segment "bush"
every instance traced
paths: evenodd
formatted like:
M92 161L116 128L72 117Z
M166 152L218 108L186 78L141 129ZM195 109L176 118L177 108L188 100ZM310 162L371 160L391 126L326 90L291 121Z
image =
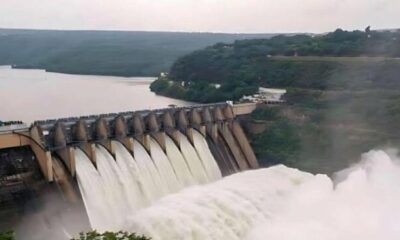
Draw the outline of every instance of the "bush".
M150 89L154 92L158 94L163 95L174 98L190 101L202 103L219 102L229 100L239 100L242 96L247 95L251 95L257 92L258 88L254 85L243 83L239 81L235 81L227 83L222 84L218 89L206 82L184 82L187 83L183 86L180 82L171 82L166 78L159 78L151 84Z
M260 120L269 121L275 120L279 117L278 116L279 109L274 107L273 108L269 108L263 109L258 108L251 113L251 117L256 120Z
M151 240L151 238L148 238L142 235L138 235L134 233L130 233L121 231L117 232L109 232L99 233L96 231L90 231L92 232L84 233L80 233L80 234L79 238L74 238L71 240Z
M253 142L253 146L258 157L264 164L268 163L268 165L278 163L283 163L288 165L292 165L295 158L301 149L301 140L298 131L297 127L293 124L286 120L281 120L275 122L271 127L262 133L254 136Z
M13 240L15 239L15 235L13 231L8 231L6 232L0 232L0 240Z
M160 93L164 92L168 89L169 85L169 82L166 80L160 78L155 81L151 83L150 87L151 91L152 91L156 93Z

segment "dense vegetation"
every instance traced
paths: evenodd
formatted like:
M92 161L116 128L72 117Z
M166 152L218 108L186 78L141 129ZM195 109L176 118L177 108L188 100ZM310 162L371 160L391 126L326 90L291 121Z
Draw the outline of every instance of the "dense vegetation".
M80 238L72 239L73 240L152 240L142 235L138 235L134 233L122 232L124 231L116 232L109 232L99 233L96 231L90 231L92 232L85 233L81 233L79 237Z
M165 95L201 102L209 102L225 100L237 100L244 94L256 93L258 86L284 88L289 91L284 97L287 103L283 106L262 108L251 114L254 120L264 122L268 127L264 132L250 136L254 150L262 164L267 165L277 163L282 163L309 171L330 173L345 167L359 158L361 153L377 147L398 147L400 143L400 134L398 130L400 119L400 32L357 31L349 32L340 29L328 34L313 37L305 35L289 36L277 36L270 39L242 40L229 44L217 44L192 53L177 60L172 67L168 76L160 78L152 86L153 91ZM213 87L216 83L221 84L220 88Z
M172 66L167 80L175 81L175 84L170 84L169 88L178 89L179 95L174 95L175 91L170 91L167 87L161 90L153 89L156 93L194 101L209 102L228 98L235 101L244 94L250 94L255 92L258 86L269 87L291 87L321 89L354 89L380 87L385 88L399 87L400 83L397 78L400 61L400 32L357 31L349 32L338 29L334 32L325 35L315 36L302 35L290 36L276 36L269 39L239 40L231 44L224 44L220 43L194 52L179 59ZM221 84L221 88L216 89L211 86L216 83ZM185 82L185 87L182 86L181 82ZM205 88L208 93L203 93ZM346 81L351 78L352 82Z
M15 240L15 235L13 231L9 231L5 232L0 232L0 240Z
M99 233L96 231L92 231L90 232L84 233L80 233L79 237L78 238L74 238L71 240L151 240L151 238L148 238L142 235L138 235L134 233L122 232L124 231L116 232L109 232ZM15 234L12 230L7 232L0 232L0 240L15 240Z
M272 125L264 132L253 137L253 147L258 156L263 160L269 164L285 163L286 164L291 165L291 161L296 159L297 155L300 151L300 145L301 139L300 139L297 126L285 119L274 121Z
M67 73L126 76L156 76L163 71L167 71L172 64L177 58L196 50L218 42L231 42L237 39L269 37L269 34L223 34L199 33L144 32L104 31L58 31L36 30L18 30L0 29L0 65L13 65L20 68L38 68L50 71Z
M282 163L309 171L330 173L346 167L360 158L360 154L375 148L385 148L390 147L397 148L400 144L400 134L398 130L400 119L400 89L386 90L372 90L350 91L295 89L290 89L285 96L287 105L273 107L274 114L267 114L255 113L253 118L271 123L266 131L251 136L253 146L261 162L266 165L277 163Z
M21 121L8 121L4 122L0 120L0 127L2 126L6 126L18 124L23 124L23 122Z
M203 82L194 82L190 83L190 86L186 86L180 82L175 82L171 81L166 77L160 77L150 85L150 89L158 94L164 95L175 98L183 99L189 101L207 103L213 102L217 102L229 100L235 100L239 99L242 95L250 95L256 93L259 88L255 85L247 85L246 83L239 81L234 81L224 84L219 88L213 86Z

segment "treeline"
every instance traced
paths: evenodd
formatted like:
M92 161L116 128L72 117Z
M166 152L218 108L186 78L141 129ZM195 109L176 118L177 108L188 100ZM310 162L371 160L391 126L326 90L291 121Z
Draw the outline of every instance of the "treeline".
M272 34L230 34L196 33L152 32L106 31L64 31L42 30L22 30L0 29L0 65L12 65L17 68L35 68L44 69L48 71L77 74L109 75L120 76L157 76L160 72L167 71L176 59L193 51L218 42L232 42L237 39L252 38L269 38Z
M130 233L122 231L116 232L107 232L99 233L96 231L89 231L91 232L83 233L85 232L80 233L78 238L74 238L70 240L151 240L151 238L148 238L142 235L139 235L134 233ZM8 232L0 232L0 240L14 240L16 239L15 232L11 231L6 231Z
M188 83L191 85L185 85L185 83L179 82L170 81L167 77L160 77L150 85L150 90L158 94L168 96L173 98L182 99L188 101L203 103L207 103L218 102L229 100L236 100L240 99L244 95L252 95L258 91L258 87L255 85L248 85L245 83L238 81L234 81L226 83L219 87L202 82L194 82Z
M5 126L16 125L23 124L23 122L21 121L8 121L4 122L0 120L0 128L1 126Z
M400 31L370 31L368 27L365 31L346 31L339 29L327 34L313 36L307 35L286 36L282 35L274 37L270 39L248 40L236 41L235 43L227 45L232 47L238 55L245 55L248 57L264 55L266 54L292 56L294 55L303 56L372 56L400 57Z
M255 60L252 64L230 69L225 74L223 69L215 69L215 73L205 70L205 74L200 68L196 70L189 76L193 77L191 81L178 81L172 76L160 78L151 84L152 91L162 95L198 102L212 102L228 100L238 100L244 95L250 95L256 93L259 87L286 88L296 88L320 90L356 90L379 89L400 89L400 83L399 79L400 71L400 59L382 59L360 58L350 59L338 58L334 60L324 58L309 60L302 57L297 57L264 59ZM206 79L213 79L210 81L193 80L197 72L200 75L207 74L211 75ZM215 88L215 82L219 84L219 88Z
M276 36L269 39L240 40L230 44L224 44L220 43L192 53L178 59L170 69L168 80L179 83L185 82L187 91L199 92L199 88L209 84L221 84L221 90L210 90L210 94L195 98L196 94L190 94L191 100L206 101L211 101L215 98L210 96L215 94L223 96L228 95L233 100L238 99L237 94L232 95L232 91L238 93L244 92L249 93L242 88L261 86L266 87L278 87L285 88L290 87L320 89L333 89L391 88L400 86L398 79L400 59L400 32L382 31L357 31L349 32L338 29L334 32L325 35L313 36L304 35L288 36ZM160 93L175 97L167 89Z

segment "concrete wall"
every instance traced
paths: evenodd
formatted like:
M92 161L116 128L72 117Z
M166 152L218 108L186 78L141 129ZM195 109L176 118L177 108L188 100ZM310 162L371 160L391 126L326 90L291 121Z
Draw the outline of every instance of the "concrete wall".
M233 111L236 116L241 115L245 115L249 114L255 110L257 108L257 104L255 103L243 103L239 104L235 104L233 107Z
M0 133L0 149L2 149L16 147L29 145L29 141L24 137L13 133L12 132L9 132L5 133Z
M10 131L0 131L0 149L29 145L35 154L41 169L46 179L50 182L54 180L54 169L52 157L57 156L65 163L71 176L75 176L74 144L79 141L79 146L95 164L94 143L101 144L113 154L111 140L116 139L124 144L129 151L133 136L146 147L145 137L149 134L159 142L162 149L165 141L162 136L166 133L174 137L173 131L180 131L185 134L191 139L191 129L195 129L214 140L221 138L228 144L228 148L240 170L245 170L249 168L257 168L258 164L255 156L239 123L235 124L238 116L248 115L257 108L257 103L248 103L232 105L225 103L205 105L195 105L190 107L131 112L75 118L70 118L54 120L38 121L29 128L14 129ZM261 127L257 125L248 127L252 129Z

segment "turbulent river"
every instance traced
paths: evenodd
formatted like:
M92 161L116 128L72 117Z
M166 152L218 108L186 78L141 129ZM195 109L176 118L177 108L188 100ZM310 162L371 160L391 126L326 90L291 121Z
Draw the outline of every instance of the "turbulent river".
M371 240L383 239L388 240L400 239L400 167L398 159L390 153L378 150L364 154L359 164L339 173L332 179L324 175L314 175L280 165L269 168L239 173L208 185L189 188L179 193L162 199L149 208L144 209L126 220L126 230L143 232L155 240L168 239L202 240L207 239L286 240L352 240L356 239Z
M279 165L268 168L243 172L222 178L206 144L192 146L193 156L181 154L187 146L181 146L181 150L165 154L157 144L152 145L152 154L148 155L140 145L135 143L134 159L119 144L114 142L117 146L116 162L102 147L97 148L98 166L97 171L86 156L78 152L78 180L93 228L100 230L125 230L144 234L155 240L173 239L178 240L228 240L299 240L322 239L326 240L383 239L399 239L400 235L400 167L399 162L392 151L375 150L364 154L359 164L340 172L332 179L325 175L316 175ZM195 135L198 142L206 142L199 133ZM187 164L198 161L199 166ZM175 148L174 143L170 141L169 147ZM176 174L178 169L183 175Z

